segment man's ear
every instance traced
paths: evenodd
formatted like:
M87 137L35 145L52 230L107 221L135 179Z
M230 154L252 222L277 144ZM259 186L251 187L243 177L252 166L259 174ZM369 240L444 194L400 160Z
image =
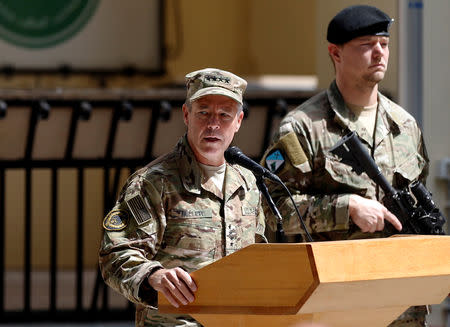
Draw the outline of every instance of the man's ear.
M241 111L238 115L237 125L236 128L235 132L236 134L239 130L244 116L244 113L242 109Z
M330 56L334 62L340 62L341 60L341 55L340 50L341 50L339 46L335 44L331 43L329 43L328 47L328 51Z
M188 118L189 110L186 104L183 104L182 108L183 114L183 119L186 126L188 126Z

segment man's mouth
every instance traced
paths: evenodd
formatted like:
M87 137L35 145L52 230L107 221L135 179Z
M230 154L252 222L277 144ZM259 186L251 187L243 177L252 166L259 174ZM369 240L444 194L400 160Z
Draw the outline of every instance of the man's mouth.
M204 140L208 142L216 142L220 141L220 138L213 136L206 136L208 137L204 137Z
M381 63L376 63L378 64L374 64L369 67L370 68L384 68L385 66L385 65Z

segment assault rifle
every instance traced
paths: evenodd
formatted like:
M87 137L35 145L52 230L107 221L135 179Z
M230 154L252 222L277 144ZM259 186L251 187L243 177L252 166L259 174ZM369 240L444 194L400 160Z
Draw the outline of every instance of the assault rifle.
M351 166L354 172L359 175L364 171L384 191L385 195L383 199L384 206L396 216L400 221L403 227L401 233L404 234L421 234L444 235L443 225L447 221L433 201L431 194L420 181L414 181L409 186L402 190L397 190L391 186L381 172L379 168L362 144L355 132L351 132L344 137L329 150L331 152L341 158L341 162Z

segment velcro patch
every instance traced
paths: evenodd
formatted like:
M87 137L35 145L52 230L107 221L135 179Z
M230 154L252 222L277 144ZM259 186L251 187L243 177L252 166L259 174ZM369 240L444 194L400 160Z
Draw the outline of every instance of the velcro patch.
M109 213L108 214L103 221L103 226L105 230L112 231L119 231L123 229L127 226L128 218L128 213L124 210L114 210Z
M266 156L265 163L269 170L273 173L277 173L283 166L285 162L285 159L280 149L274 149Z
M257 234L264 235L265 227L263 224L258 223L256 227L256 232Z
M296 166L302 164L308 160L300 143L298 140L297 135L293 132L291 132L280 138L279 142L283 147L286 151L286 153L293 166Z
M140 194L137 195L131 198L126 201L127 205L129 208L138 225L141 225L149 221L152 217L150 210L146 204L144 200Z
M230 84L231 79L228 77L218 75L208 74L206 76L205 74L205 79L211 82L216 82Z
M173 215L182 218L211 218L212 216L212 211L211 207L206 209L193 209L189 210L177 209L173 209Z
M242 209L242 215L247 216L251 215L252 216L256 216L258 212L257 208L253 207L247 207L243 206Z

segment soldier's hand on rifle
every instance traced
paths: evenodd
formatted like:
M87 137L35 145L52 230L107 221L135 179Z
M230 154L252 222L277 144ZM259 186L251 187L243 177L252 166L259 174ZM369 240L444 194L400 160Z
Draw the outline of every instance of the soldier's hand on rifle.
M149 284L157 291L162 292L168 301L175 307L179 307L180 304L186 305L194 300L194 293L197 289L196 284L188 273L182 269L177 267L178 268L166 269L159 269L152 273L148 278Z
M354 223L360 228L362 232L368 232L372 233L376 231L380 231L384 229L384 220L389 221L397 230L401 231L402 225L395 215L392 214L387 208L377 201L364 198L358 195L350 195L349 206L349 214Z

